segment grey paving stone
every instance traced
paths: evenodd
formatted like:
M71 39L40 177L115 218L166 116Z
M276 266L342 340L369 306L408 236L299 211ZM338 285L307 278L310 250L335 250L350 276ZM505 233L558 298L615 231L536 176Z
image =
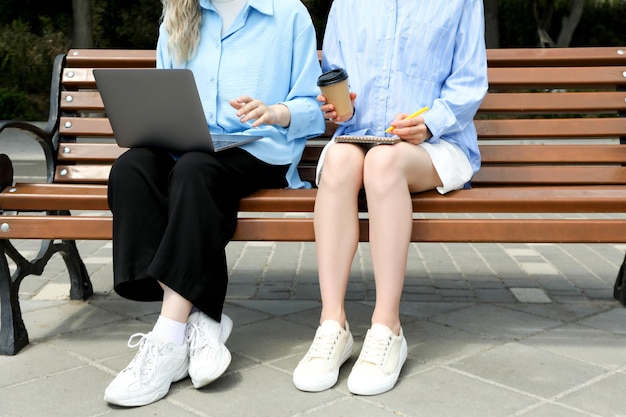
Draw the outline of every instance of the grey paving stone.
M2 415L6 417L29 416L48 416L52 417L83 416L93 416L106 412L109 408L101 398L109 378L107 374L87 365L64 371L48 374L26 384L17 384L1 390L0 395Z
M523 415L525 417L577 417L590 416L591 414L566 406L560 404L544 403L538 403L538 405L532 407L525 411Z
M626 374L622 373L616 373L599 380L591 381L593 382L580 387L580 389L570 393L559 400L564 404L584 410L595 415L610 417L624 417L626 408L626 396L616 394L615 390L619 387L624 387L626 383Z
M576 324L569 324L562 327L548 331L526 339L520 343L549 351L560 355L612 370L626 367L626 356L624 352L624 338L612 333Z
M491 336L492 337L503 339L517 339L529 336L561 324L559 321L527 315L526 313L518 312L492 305L484 304L469 306L468 308L440 314L431 318L431 321L468 331Z
M468 357L449 365L450 367L498 384L539 397L550 398L607 373L606 369L529 346L518 343L510 343L494 348L474 356Z
M374 403L392 407L398 415L417 416L462 417L472 416L491 417L511 415L518 410L536 402L536 399L491 383L446 369L432 369L421 373L402 379L392 391L373 398Z

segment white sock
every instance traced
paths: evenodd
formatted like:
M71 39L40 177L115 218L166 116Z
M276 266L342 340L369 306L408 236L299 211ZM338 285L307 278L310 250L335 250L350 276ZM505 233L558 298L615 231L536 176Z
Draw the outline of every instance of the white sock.
M179 322L160 315L152 331L153 337L158 341L164 344L169 343L174 343L181 346L185 340L185 335L186 323Z

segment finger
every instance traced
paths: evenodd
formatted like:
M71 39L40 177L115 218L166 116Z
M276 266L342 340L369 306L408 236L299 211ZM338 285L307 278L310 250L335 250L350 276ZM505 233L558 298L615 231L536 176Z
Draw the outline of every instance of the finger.
M266 111L259 112L257 113L258 117L256 117L256 119L252 124L252 126L256 128L263 124L274 124L274 120L272 116L272 114L269 110L269 108L265 107L264 110Z
M252 101L255 100L249 96L245 95L238 97L237 100L239 102L244 104Z
M249 102L248 102L239 110L238 115L241 116L246 115L250 116L251 114L255 112L258 114L258 109L263 107L263 103L258 100L253 100Z

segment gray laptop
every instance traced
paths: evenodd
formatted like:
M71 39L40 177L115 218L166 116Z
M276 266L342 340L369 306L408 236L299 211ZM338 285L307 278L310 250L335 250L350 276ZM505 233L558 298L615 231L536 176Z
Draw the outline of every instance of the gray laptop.
M159 147L175 151L202 151L215 152L245 144L263 137L240 134L210 134L192 71L187 69L150 69L94 69L93 73L118 145L122 147Z

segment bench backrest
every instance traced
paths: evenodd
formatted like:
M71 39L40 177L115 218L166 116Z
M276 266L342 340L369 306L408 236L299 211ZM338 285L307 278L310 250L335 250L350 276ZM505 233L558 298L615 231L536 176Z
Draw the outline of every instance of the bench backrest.
M529 186L551 184L626 184L626 86L626 48L614 47L595 48L537 49L500 49L488 50L489 81L490 89L476 117L483 165L473 182L474 186L502 185L511 186ZM58 101L60 118L55 140L58 147L56 172L50 174L49 181L60 183L106 183L111 163L125 150L117 147L93 77L93 68L155 67L155 50L99 50L70 50L59 65L60 75L53 82L52 94ZM333 131L330 123L326 134L318 139L310 140L300 165L302 178L312 181L320 150Z

